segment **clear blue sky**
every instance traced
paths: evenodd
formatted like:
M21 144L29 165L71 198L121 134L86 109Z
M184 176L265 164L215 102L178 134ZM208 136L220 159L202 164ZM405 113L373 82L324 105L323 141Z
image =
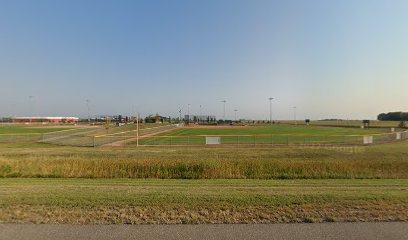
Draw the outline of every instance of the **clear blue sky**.
M185 114L190 103L190 113L198 113L200 104L204 113L222 116L222 100L226 100L227 116L233 119L233 109L238 109L239 118L266 119L269 115L268 97L274 97L273 113L275 119L293 119L293 106L297 106L298 118L323 118L374 119L379 112L408 111L408 1L384 0L293 1L229 0L186 1L150 0L143 1L39 0L0 0L0 116L18 115L67 116L87 116L86 99L90 100L91 114L131 114L133 109L145 115L149 113L176 116L180 107Z

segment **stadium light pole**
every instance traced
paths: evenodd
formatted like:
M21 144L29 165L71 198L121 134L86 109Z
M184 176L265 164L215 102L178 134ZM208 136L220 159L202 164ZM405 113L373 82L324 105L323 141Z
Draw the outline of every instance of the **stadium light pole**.
M275 98L269 97L271 98L267 98L269 99L270 107L270 125L272 125L272 100Z
M225 114L226 100L222 100L221 102L223 102L223 118L224 122L226 119L224 118L226 118Z
M33 100L32 102L33 96L29 96L30 111L30 115L32 115L30 118L30 124L32 122L32 118L34 114L32 113L34 112L33 107Z
M88 99L84 100L86 101L88 116L88 122L90 125L90 108L89 104L90 100Z
M33 100L33 96L30 95L29 97L30 109L30 115L33 115L33 106L32 102Z
M187 110L188 114L188 120L187 118L188 121L188 125L190 121L190 104L188 104L188 112Z
M198 122L201 122L202 116L202 106L200 103L200 116L198 118Z

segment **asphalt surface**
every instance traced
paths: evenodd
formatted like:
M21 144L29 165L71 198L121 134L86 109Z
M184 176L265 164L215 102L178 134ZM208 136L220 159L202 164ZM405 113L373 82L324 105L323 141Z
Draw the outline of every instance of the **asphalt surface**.
M70 239L108 240L113 239L144 239L151 240L196 239L223 239L227 240L244 239L255 240L272 239L287 239L291 240L300 239L304 240L306 239L321 240L325 239L336 240L344 239L351 240L374 240L378 239L395 240L408 240L408 223L395 222L393 223L334 223L312 224L267 224L245 225L49 225L19 224L0 224L0 240L6 240L10 239L17 240L23 239L38 240L57 239L61 240Z

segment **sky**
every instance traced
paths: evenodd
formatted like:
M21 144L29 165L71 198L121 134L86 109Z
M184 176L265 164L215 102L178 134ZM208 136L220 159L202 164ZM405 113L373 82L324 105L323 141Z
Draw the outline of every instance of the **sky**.
M297 119L321 119L332 118L355 119L375 119L378 113L394 111L408 111L408 1L386 0L308 0L268 1L258 0L118 0L25 0L0 0L0 117L13 116L88 116L87 99L91 115L130 115L139 112L144 116L158 113L164 116L178 117L180 108L182 113L207 114L223 118L223 100L226 100L226 117L233 120L236 108L237 118L256 119L269 119L269 97L274 98L272 102L273 119L294 119L294 105Z

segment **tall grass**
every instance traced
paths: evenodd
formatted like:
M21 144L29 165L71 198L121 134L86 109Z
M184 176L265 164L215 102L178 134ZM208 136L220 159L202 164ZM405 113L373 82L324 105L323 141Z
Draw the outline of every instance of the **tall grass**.
M117 149L83 149L79 148L15 149L0 150L0 177L53 177L76 178L152 178L175 179L203 179L234 178L243 179L247 178L256 179L307 179L354 178L408 178L408 161L405 150L408 144L405 142L392 145L383 145L368 147L361 147L359 151L350 152L335 148L329 149L291 148L230 149L188 148L165 149L149 148L133 149L129 148Z

